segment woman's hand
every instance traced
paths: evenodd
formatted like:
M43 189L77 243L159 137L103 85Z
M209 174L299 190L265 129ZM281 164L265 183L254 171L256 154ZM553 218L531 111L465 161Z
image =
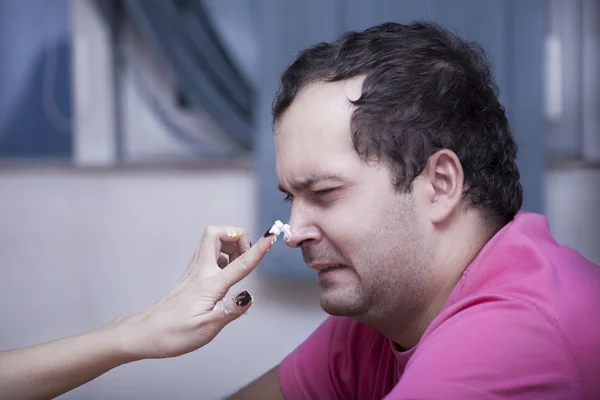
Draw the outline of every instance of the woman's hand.
M210 342L220 331L226 325L246 312L251 305L251 296L246 290L226 297L228 290L235 284L252 272L272 245L270 236L260 238L256 244L251 247L247 232L241 228L233 227L208 227L205 232L184 274L171 290L157 302L142 313L129 317L122 317L113 322L119 333L124 351L134 359L161 358L178 356L195 350Z
M0 352L0 392L3 399L44 399L56 397L90 381L112 369L126 363L142 359L172 357L194 351L211 341L225 325L242 315L251 306L251 296L246 292L225 298L229 289L255 269L272 244L271 238L268 234L251 247L247 233L241 228L221 227L207 228L184 274L171 290L156 303L140 314L121 317L102 327L74 336L17 349Z

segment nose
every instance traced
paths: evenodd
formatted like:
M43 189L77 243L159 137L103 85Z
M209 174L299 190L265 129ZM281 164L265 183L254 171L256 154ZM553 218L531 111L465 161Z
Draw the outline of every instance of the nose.
M296 248L302 247L302 245L308 242L313 241L317 242L321 240L322 236L322 233L315 220L305 208L295 205L299 203L293 203L291 214L288 223L291 229L291 238L286 242L289 247Z

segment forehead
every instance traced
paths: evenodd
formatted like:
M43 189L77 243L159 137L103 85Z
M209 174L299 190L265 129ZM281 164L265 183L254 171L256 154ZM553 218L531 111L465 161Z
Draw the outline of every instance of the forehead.
M301 90L290 106L279 119L275 125L275 138L277 174L282 182L295 179L300 179L305 175L309 176L327 173L349 174L360 164L360 160L354 149L350 134L351 119L354 107L348 99L356 99L360 94L363 79L356 78L349 80L329 83L321 82L312 83Z

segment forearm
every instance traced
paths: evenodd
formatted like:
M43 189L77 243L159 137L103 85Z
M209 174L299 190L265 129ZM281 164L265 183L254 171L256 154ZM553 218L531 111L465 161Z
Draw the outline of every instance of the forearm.
M45 343L8 351L0 352L0 392L5 399L23 399L52 398L58 396L87 382L122 364L133 361L133 357L125 352L122 348L118 330L118 324L112 323L101 328L78 335Z

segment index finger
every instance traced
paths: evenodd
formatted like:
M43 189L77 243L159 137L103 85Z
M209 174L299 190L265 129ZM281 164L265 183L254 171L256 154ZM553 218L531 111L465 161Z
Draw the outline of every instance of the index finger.
M273 236L272 234L265 237L264 236L259 239L254 246L253 246L223 269L218 275L218 280L224 285L227 290L232 286L240 281L252 272L263 258L273 244Z

